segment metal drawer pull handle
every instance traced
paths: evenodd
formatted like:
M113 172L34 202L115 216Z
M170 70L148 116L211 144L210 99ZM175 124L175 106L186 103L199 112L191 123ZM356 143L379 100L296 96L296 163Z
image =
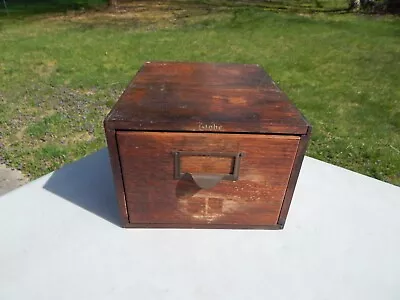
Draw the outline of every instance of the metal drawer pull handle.
M197 175L191 174L189 173L195 183L202 189L209 189L215 186L223 179L224 175L210 175L206 174L202 175Z
M198 186L202 189L209 189L213 187L218 184L221 180L234 181L238 180L239 176L240 160L243 155L242 153L229 153L207 152L197 152L177 151L173 152L174 156L174 179L180 179L186 175L184 174L188 174ZM187 171L182 171L181 166L181 156L199 156L206 157L233 158L233 167L231 172L222 174L216 173L198 173Z

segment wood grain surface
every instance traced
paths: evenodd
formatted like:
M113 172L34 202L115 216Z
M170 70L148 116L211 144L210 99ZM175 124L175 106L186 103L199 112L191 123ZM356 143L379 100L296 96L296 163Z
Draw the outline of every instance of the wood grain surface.
M107 118L109 125L115 129L136 130L214 132L303 134L307 133L308 124L301 114L260 66L254 65L164 63L148 63L141 69L120 98Z
M106 118L104 124L122 223L126 227L232 228L278 229L284 227L312 128L300 112L260 66L252 64L237 64L174 62L146 62L137 73ZM239 167L239 178L234 172Z
M124 181L128 214L130 223L160 223L229 224L276 225L291 172L298 144L300 139L296 136L281 136L193 133L138 132L118 131L117 137ZM240 166L239 178L236 182L230 181L222 181L213 188L208 190L201 189L188 177L178 180L174 179L174 158L173 153L177 151L212 152L228 153L235 152L244 154ZM198 172L198 167L194 167L193 172Z
M204 156L196 155L189 155L180 157L180 173L208 174L233 174L233 171L235 159L234 157L226 157L210 156L202 155ZM203 153L209 153L208 151Z

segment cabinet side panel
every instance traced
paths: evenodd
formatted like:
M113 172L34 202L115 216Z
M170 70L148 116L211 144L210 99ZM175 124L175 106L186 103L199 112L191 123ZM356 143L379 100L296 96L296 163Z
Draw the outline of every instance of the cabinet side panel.
M297 182L300 171L302 164L307 148L310 139L311 131L311 126L308 130L306 135L302 135L300 141L298 149L296 155L292 171L289 180L288 185L283 202L281 210L279 217L278 223L283 229L286 220L292 199Z
M115 187L119 210L121 221L123 226L126 226L129 222L128 213L125 196L124 182L123 181L121 165L119 157L119 153L117 141L116 136L116 131L112 129L108 129L106 124L105 131L109 154L110 162L112 169Z

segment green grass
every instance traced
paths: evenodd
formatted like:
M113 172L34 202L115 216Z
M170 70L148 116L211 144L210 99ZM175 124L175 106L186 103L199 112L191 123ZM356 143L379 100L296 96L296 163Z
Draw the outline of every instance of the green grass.
M0 19L0 125L1 140L0 154L8 165L19 169L35 178L105 146L102 120L141 64L149 60L163 60L260 63L301 110L314 126L312 140L307 155L395 184L400 185L400 85L400 20L393 17L372 17L368 16L271 12L269 8L254 8L186 6L174 7L138 4L137 10L117 14L98 12L49 14L20 18L11 15Z

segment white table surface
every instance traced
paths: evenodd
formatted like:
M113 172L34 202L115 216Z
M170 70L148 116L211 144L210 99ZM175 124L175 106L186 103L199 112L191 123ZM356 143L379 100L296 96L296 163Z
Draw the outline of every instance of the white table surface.
M182 299L186 300L197 299L258 299L335 300L400 299L400 188L311 158L305 158L285 229L281 231L243 230L136 229L124 229L118 226L118 216L107 152L103 150L26 185L0 198L0 299L58 299Z

